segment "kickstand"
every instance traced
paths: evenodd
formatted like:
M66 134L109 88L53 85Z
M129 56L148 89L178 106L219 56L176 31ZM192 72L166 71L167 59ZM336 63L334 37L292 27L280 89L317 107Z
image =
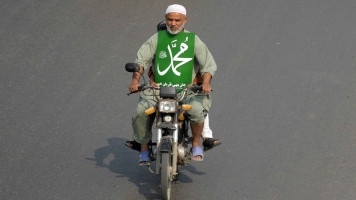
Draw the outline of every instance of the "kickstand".
M148 166L148 169L151 174L155 174L155 173L150 167L150 165L146 165Z

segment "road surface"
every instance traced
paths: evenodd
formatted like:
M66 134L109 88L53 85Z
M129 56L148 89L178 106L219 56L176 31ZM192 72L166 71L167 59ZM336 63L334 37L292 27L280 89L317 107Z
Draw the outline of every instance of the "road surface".
M187 29L197 33L206 44L214 56L218 69L212 81L212 91L213 104L210 114L210 122L215 137L224 140L222 145L206 153L204 162L192 162L183 169L178 182L173 185L173 199L290 200L356 200L356 39L356 0L333 0L281 0L259 1L255 0L219 1L205 0L179 2L187 7L188 18ZM9 200L26 199L30 200L147 199L160 199L159 177L151 174L137 164L137 153L125 147L123 142L132 138L131 116L136 106L137 96L126 96L131 77L124 69L125 63L134 61L139 46L156 31L156 24L164 18L164 11L173 1L56 0L46 1L25 0L15 1L6 0L1 2L0 15L1 128L0 139L0 199Z

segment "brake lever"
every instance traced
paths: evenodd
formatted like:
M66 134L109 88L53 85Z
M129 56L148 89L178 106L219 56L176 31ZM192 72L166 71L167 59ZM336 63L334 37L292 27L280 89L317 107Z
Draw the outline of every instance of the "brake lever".
M131 95L131 94L139 92L143 90L145 86L145 84L141 84L143 85L138 86L138 90L132 91L134 92L127 93L127 96Z
M127 93L127 97L128 96L134 93L136 93L140 90L137 90L129 93Z

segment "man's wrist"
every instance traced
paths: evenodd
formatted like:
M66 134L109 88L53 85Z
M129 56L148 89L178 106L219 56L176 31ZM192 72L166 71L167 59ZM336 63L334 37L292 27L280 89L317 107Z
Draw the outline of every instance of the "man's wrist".
M203 74L203 80L202 84L210 84L210 83L212 76L210 73L206 72Z
M139 79L135 78L132 78L132 83L139 83Z

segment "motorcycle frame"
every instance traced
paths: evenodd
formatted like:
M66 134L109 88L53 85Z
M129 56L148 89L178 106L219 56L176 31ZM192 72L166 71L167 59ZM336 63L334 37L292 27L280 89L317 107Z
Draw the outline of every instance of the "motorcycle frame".
M159 125L162 124L162 114L158 112L158 117L156 120L156 125L157 129L156 130L157 138L156 142L157 146L156 153L155 158L156 156L156 174L160 174L161 164L161 157L162 153L168 153L170 158L172 158L171 162L172 168L170 176L171 180L173 180L173 177L178 174L177 171L178 149L178 141L180 129L179 124L180 123L178 117L179 110L175 113L174 114L173 123L172 123L175 128L170 136L169 132L171 131L165 128L159 128ZM166 140L163 144L162 142L162 138L170 140L169 141L169 145L165 144ZM162 135L167 135L165 136Z

